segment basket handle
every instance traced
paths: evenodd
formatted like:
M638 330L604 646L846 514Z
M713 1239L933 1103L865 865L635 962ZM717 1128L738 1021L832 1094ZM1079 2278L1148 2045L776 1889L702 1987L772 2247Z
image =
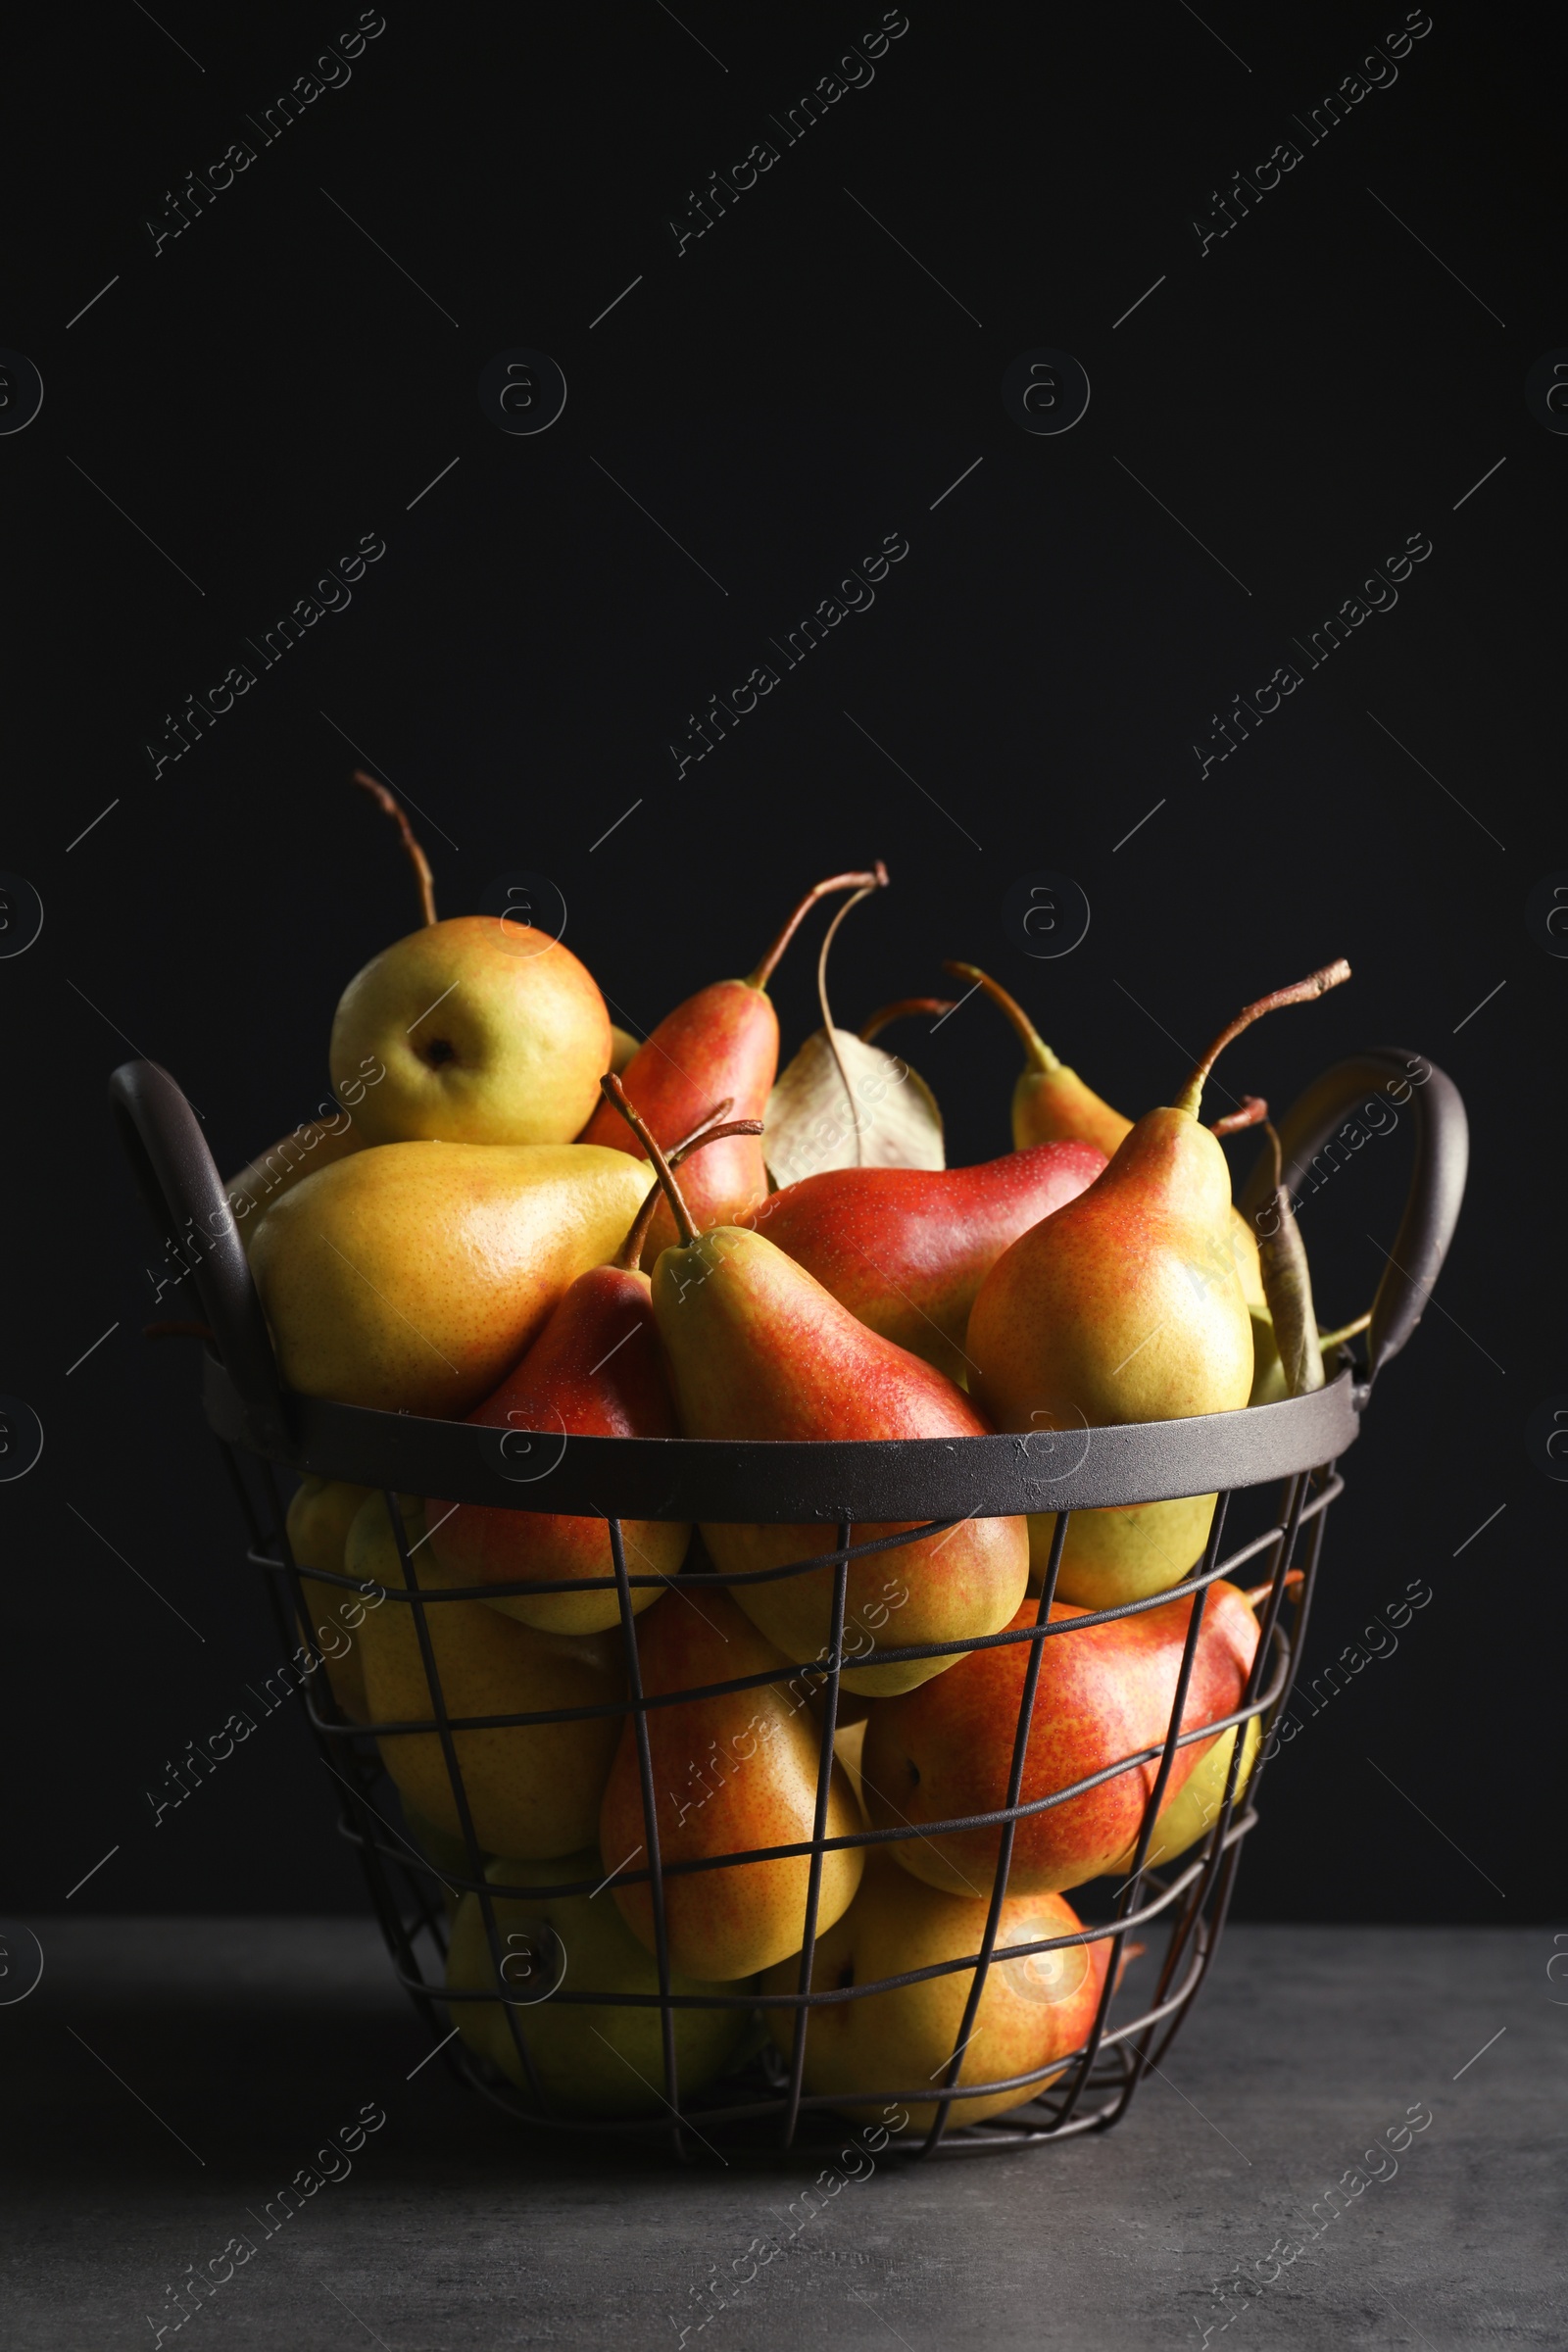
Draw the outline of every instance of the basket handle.
M198 1121L184 1094L170 1073L154 1061L139 1059L118 1066L109 1082L110 1106L139 1191L154 1226L193 1279L219 1353L258 1436L270 1446L289 1446L285 1406L270 1337L223 1184Z
M1280 1125L1283 1182L1293 1197L1330 1140L1380 1094L1412 1114L1415 1130L1415 1155L1398 1231L1376 1293L1368 1338L1368 1383L1404 1347L1421 1316L1448 1250L1462 1202L1468 1160L1468 1123L1461 1097L1452 1081L1424 1055L1398 1049L1374 1047L1332 1066L1298 1097ZM1239 1201L1242 1214L1250 1219L1272 1192L1272 1159L1266 1152L1251 1172Z

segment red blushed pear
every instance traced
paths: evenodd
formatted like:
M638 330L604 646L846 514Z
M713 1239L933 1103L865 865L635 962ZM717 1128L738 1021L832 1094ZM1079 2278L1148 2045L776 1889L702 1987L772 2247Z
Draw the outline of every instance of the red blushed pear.
M561 1298L536 1341L491 1397L467 1417L475 1425L543 1433L543 1459L549 1462L552 1434L671 1439L677 1432L650 1302L650 1282L637 1266L657 1198L655 1191L641 1208L613 1261L581 1274ZM606 1516L581 1516L431 1501L425 1504L433 1581L451 1587L550 1580L560 1592L497 1595L490 1605L526 1625L557 1635L585 1635L607 1630L620 1619L617 1591L615 1574ZM678 1573L690 1540L690 1523L653 1520L622 1521L626 1564L631 1575L672 1578ZM722 1123L726 1103L714 1106L708 1124L671 1156L676 1165L691 1152L737 1133L757 1133L758 1122ZM662 1595L658 1585L633 1585L630 1605L639 1614ZM548 1499L548 1469L536 1496L519 1488L519 1501Z
M644 1139L682 1237L654 1266L652 1300L682 1432L688 1437L756 1440L957 1438L990 1433L985 1416L938 1370L868 1329L806 1271L760 1234L730 1225L699 1236L680 1187L645 1127ZM847 1592L848 1618L865 1629L881 1626L881 1648L980 1637L1001 1630L1024 1594L1029 1544L1024 1521L1013 1517L965 1520L948 1532L917 1539L897 1552L851 1559ZM827 1567L734 1589L740 1607L786 1656L805 1663L826 1655L831 1629L834 1570ZM727 1575L769 1569L814 1558L831 1548L830 1531L819 1524L785 1526L704 1524L702 1534L716 1569ZM952 1665L951 1655L878 1665L874 1645L842 1678L849 1689L876 1695L909 1690ZM856 1526L855 1541L862 1545L905 1531L903 1523ZM906 1594L894 1619L883 1598L891 1565ZM635 1125L638 1117L609 1077L604 1091Z
M693 1128L715 1094L730 1096L738 1120L761 1120L777 1071L779 1037L777 1014L765 990L796 931L817 901L833 893L886 885L886 870L879 862L874 871L841 874L822 881L804 897L749 978L718 981L697 993L662 1019L620 1073L625 1093L664 1151ZM693 1213L703 1226L736 1221L764 1200L769 1189L760 1135L734 1139L708 1153L687 1179ZM577 1139L646 1155L609 1102L602 1102ZM677 1237L667 1207L657 1213L644 1257L648 1266Z
M825 2003L809 2013L803 2079L808 2094L830 2098L840 2113L855 2121L881 2122L886 2091L942 2082L961 2032L974 1971L961 1969L851 2001ZM993 1962L960 2064L958 2082L1005 2082L1049 2068L1087 2042L1103 1984L1109 1944L1101 1939ZM984 1939L989 1901L935 1891L901 1872L881 1848L872 1848L858 1898L813 1949L812 1991L842 1990L978 1954ZM996 1948L1023 1946L1077 1933L1081 1923L1060 1896L1009 1894L1002 1906ZM1016 2088L953 2101L949 2125L956 2130L1038 2097L1059 2069ZM777 2047L788 2057L793 2045L795 2010L771 2010L766 2019ZM763 1995L797 1991L798 1963L785 1963L764 1980ZM909 2100L907 2132L911 2136L928 2131L936 2112L936 2100Z
M1008 1885L1018 1895L1067 1889L1106 1873L1136 1840L1167 1730L1195 1595L1189 1594L1137 1615L1044 1638L1019 1802L1031 1804L1129 1757L1156 1752L1082 1794L1017 1820ZM970 1652L947 1676L873 1710L861 1758L864 1800L873 1828L919 1827L1004 1808L1030 1644L1020 1642ZM1222 1719L1238 1707L1256 1645L1257 1622L1246 1595L1222 1580L1209 1587L1181 1723L1184 1731ZM901 1838L890 1849L906 1871L928 1885L972 1896L988 1894L1002 1833L994 1827ZM1200 1740L1176 1750L1164 1799L1175 1800L1214 1741ZM1051 1620L1064 1622L1088 1613L1056 1602ZM1035 1624L1035 1603L1013 1618L1011 1631Z
M1022 1042L1026 1058L1012 1095L1011 1118L1014 1146L1020 1151L1044 1142L1074 1140L1090 1144L1111 1158L1131 1130L1133 1122L1102 1099L1042 1039L1019 1003L995 980L972 964L949 961L943 968L982 991L1001 1009ZM1264 1305L1256 1237L1238 1210L1233 1219L1231 1242L1248 1305Z
M775 1845L809 1843L813 1836L821 1730L798 1678L791 1685L784 1660L721 1589L705 1580L683 1579L663 1607L639 1622L636 1639L643 1690L651 1697L778 1670L782 1679L707 1698L649 1708L647 1716L670 1968L706 1982L744 1979L802 1950L810 1867L809 1852L670 1876L670 1865ZM645 1946L656 1948L650 1883L618 1880L617 1870L645 1867L646 1836L635 1724L628 1717L603 1795L599 1844L616 1905ZM823 1855L817 1923L826 1929L846 1910L860 1881L863 1849L845 1846ZM836 1761L831 1769L824 1836L853 1837L863 1827L849 1780Z
M808 1176L774 1195L747 1221L810 1274L862 1323L960 1383L968 1369L963 1347L968 1318L980 1287L995 1261L1020 1235L1081 1193L1104 1170L1105 1154L1086 1144L1057 1141L975 1166L936 1171L895 1168L843 1168Z
M1014 1244L995 1264L977 1296L966 1338L971 1389L1001 1430L1088 1429L1239 1410L1248 1404L1254 1371L1251 1322L1234 1250L1229 1170L1219 1141L1198 1118L1204 1081L1223 1047L1264 1011L1313 999L1350 975L1343 959L1245 1008L1213 1044L1173 1105L1150 1110L1130 1131L1096 1183ZM1100 1609L1169 1589L1184 1576L1202 1551L1216 1499L1211 1495L1074 1513L1068 1527L1058 1586L1061 1597ZM1056 1515L1042 1512L1031 1519L1031 1543L1038 1575L1049 1552Z

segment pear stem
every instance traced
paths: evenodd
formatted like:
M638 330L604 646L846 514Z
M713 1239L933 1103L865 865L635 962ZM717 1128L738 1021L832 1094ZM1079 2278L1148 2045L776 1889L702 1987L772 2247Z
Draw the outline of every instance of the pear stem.
M668 1161L654 1136L628 1098L614 1073L607 1073L600 1080L601 1092L624 1118L643 1146L669 1205L683 1244L689 1246L698 1240L698 1233Z
M897 1001L879 1008L863 1023L858 1033L861 1042L870 1043L883 1029L899 1019L929 1014L944 1017L956 1009L955 1002L928 997L915 997Z
M438 920L434 897L432 873L424 853L401 806L386 787L364 771L356 769L352 780L374 798L381 808L399 827L403 846L414 868L420 896L423 920L426 925L434 925Z
M1014 998L980 968L964 962L947 960L942 968L949 973L966 980L986 994L1010 1022L1024 1047L1028 1064L1040 1072L1051 1073L1063 1068L1059 1059L1040 1037L1029 1017Z
M672 1170L682 1164L691 1153L709 1144L729 1137L761 1135L763 1123L758 1120L725 1121L721 1115L731 1107L732 1099L726 1099L710 1112L705 1120L672 1150L667 1158ZM615 1257L610 1262L619 1270L637 1271L654 1216L662 1195L658 1183L651 1188Z
M1212 1044L1192 1072L1173 1106L1196 1118L1201 1100L1202 1089L1221 1052L1241 1033L1263 1014L1290 1004L1312 1001L1350 977L1350 965L1343 956L1309 974L1304 980L1277 990L1243 1007Z
M1248 1606L1255 1611L1272 1591L1272 1579L1256 1587L1243 1591L1242 1596ZM1298 1588L1304 1581L1304 1572L1297 1569L1288 1570L1285 1580L1286 1589Z
M843 890L854 890L860 893L888 885L886 866L879 858L873 870L840 874L818 883L805 896L781 929L749 979L749 985L764 991L780 959L802 922L821 898Z
M1210 1132L1219 1139L1266 1121L1268 1105L1265 1100L1255 1096L1245 1096L1238 1109L1210 1123Z
M1321 1350L1326 1351L1368 1329L1371 1321L1371 1310L1367 1310L1351 1321L1335 1330L1319 1333L1319 1346Z
M855 892L837 910L823 938L817 964L817 992L823 1018L824 1037L848 1100L855 1133L857 1166L863 1165L863 1137L857 1097L839 1047L827 993L827 965L834 937L849 912L879 884L871 884Z

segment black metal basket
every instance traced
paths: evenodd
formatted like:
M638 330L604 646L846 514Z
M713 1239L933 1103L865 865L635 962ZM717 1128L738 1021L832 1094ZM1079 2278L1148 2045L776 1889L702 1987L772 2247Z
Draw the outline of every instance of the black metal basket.
M306 1698L315 1738L343 1790L340 1829L357 1847L396 1970L450 2066L489 2099L536 2127L596 2139L665 2138L686 2158L715 2133L787 2148L851 2101L803 2091L808 2010L830 2000L862 1999L940 1974L972 1973L961 2028L942 2079L855 2093L853 2105L935 2105L930 2128L892 2147L920 2156L1031 2145L1115 2124L1175 2034L1216 1950L1269 1748L1261 1740L1242 1811L1236 1801L1245 1734L1232 1740L1228 1782L1213 1824L1170 1871L1145 1863L1177 1747L1260 1717L1265 1734L1288 1697L1311 1603L1328 1508L1343 1489L1335 1464L1355 1438L1375 1375L1407 1342L1447 1250L1466 1180L1467 1127L1459 1095L1446 1075L1419 1055L1374 1048L1326 1071L1282 1123L1286 1183L1295 1192L1317 1153L1361 1104L1384 1089L1411 1106L1416 1151L1401 1224L1373 1306L1363 1376L1348 1368L1315 1395L1228 1414L1075 1433L943 1441L770 1443L548 1437L351 1407L283 1392L263 1312L218 1172L189 1103L167 1071L142 1059L112 1076L111 1102L143 1198L182 1275L189 1273L214 1338L203 1363L203 1407L227 1460L287 1647L301 1628L314 1667L324 1663L284 1531L277 1467L382 1489L408 1590L385 1597L414 1611L431 1711L417 1722L361 1725L339 1713L320 1676ZM810 1855L799 1986L810 1984L823 1856L835 1847L896 1842L913 1828L826 1836L849 1571L857 1525L913 1522L888 1550L963 1522L1047 1508L1058 1512L1053 1562L1033 1626L980 1639L876 1650L879 1664L1009 1643L1029 1644L1005 1805L972 1820L922 1824L924 1832L997 1826L1000 1847L984 1933L973 1954L847 1988L767 1995L768 2009L796 2011L790 2060L765 2052L695 2100L682 2101L673 2032L678 2009L757 2008L754 1992L671 1993L663 1884L675 1872ZM660 2008L665 2115L620 2120L552 2113L528 2051L526 1995L508 1980L494 1901L590 1893L588 1882L510 1889L488 1882L454 1744L456 1731L539 1725L560 1715L455 1716L446 1709L426 1614L443 1603L559 1589L526 1582L421 1590L394 1498L400 1491L527 1511L505 1451L518 1440L551 1445L550 1511L608 1515L626 1661L627 1698L589 1712L634 1718L648 1865L613 1875L649 1885L657 1943L659 1993L552 1992L554 2001ZM836 1569L832 1642L816 1666L782 1666L774 1681L814 1674L820 1684L820 1741L812 1839L671 1864L661 1860L647 1725L653 1708L740 1689L751 1678L650 1697L641 1689L632 1590L664 1580L628 1573L620 1531L625 1518L822 1525L834 1540L785 1575ZM1164 1740L1031 1804L1019 1801L1042 1643L1205 1590L1255 1558L1268 1562L1256 1654L1237 1712L1183 1735L1180 1726L1203 1612L1195 1598ZM998 1944L1016 1822L1129 1768L1155 1765L1133 1861L1109 1917L1069 1936ZM1205 1557L1176 1591L1068 1619L1050 1619L1055 1569L1070 1512L1210 1494L1219 1494ZM1098 2011L1084 2045L1026 2076L958 2083L991 1965L1094 1942L1109 1947ZM466 1873L436 1872L385 1817L388 1788L376 1740L413 1733L439 1738L466 1855ZM493 1990L448 1992L442 1883L480 1903L495 1976ZM456 2041L446 2018L465 1999L502 2004L528 2094ZM1114 2019L1128 1936L1152 1928L1165 1935L1152 1990L1134 2015ZM1224 1552L1232 1494L1279 1483L1270 1523ZM997 2121L949 2129L951 2104L1016 2089L1019 2104ZM311 1582L359 1592L350 1579L311 1570ZM1241 1205L1255 1206L1268 1188L1259 1171ZM1287 1578L1301 1569L1287 1621Z

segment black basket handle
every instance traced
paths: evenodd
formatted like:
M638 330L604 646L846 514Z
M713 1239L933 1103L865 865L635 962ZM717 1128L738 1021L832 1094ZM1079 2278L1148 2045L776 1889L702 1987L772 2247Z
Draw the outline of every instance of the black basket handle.
M110 1104L139 1191L156 1230L167 1239L181 1270L190 1272L220 1355L259 1438L270 1447L289 1443L286 1411L270 1332L223 1185L199 1123L178 1084L160 1064L140 1058L117 1067L109 1082Z
M1396 1048L1368 1049L1329 1068L1298 1097L1280 1125L1283 1183L1295 1197L1313 1162L1338 1133L1351 1125L1355 1112L1381 1096L1413 1116L1416 1153L1399 1227L1377 1290L1368 1337L1368 1383L1404 1347L1421 1316L1450 1245L1462 1200L1468 1162L1468 1122L1459 1091L1446 1074L1423 1055ZM1272 1158L1265 1152L1250 1176L1238 1203L1249 1220L1272 1192Z

